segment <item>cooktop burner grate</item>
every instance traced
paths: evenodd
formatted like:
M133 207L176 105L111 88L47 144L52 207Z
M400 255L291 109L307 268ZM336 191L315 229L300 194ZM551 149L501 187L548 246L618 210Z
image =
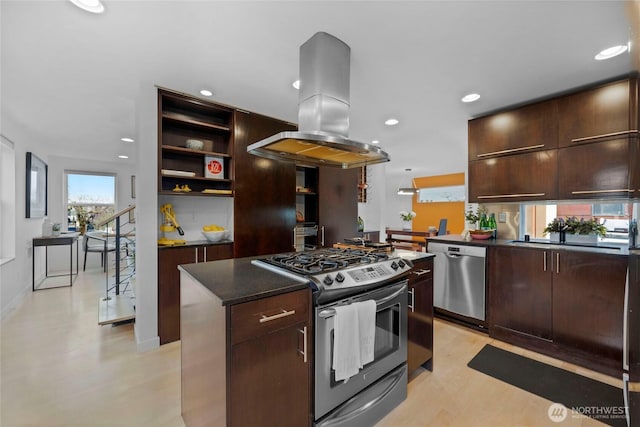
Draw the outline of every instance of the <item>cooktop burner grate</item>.
M275 255L261 260L272 265L302 274L311 274L334 271L357 265L370 264L388 259L387 253L375 253L352 249L345 249L329 248L305 252L299 252Z

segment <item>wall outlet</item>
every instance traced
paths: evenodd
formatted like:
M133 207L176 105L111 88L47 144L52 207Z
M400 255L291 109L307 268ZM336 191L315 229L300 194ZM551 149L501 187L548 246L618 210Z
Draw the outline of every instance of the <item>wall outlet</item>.
M506 212L500 212L498 216L498 222L501 223L506 223L507 219L507 215Z

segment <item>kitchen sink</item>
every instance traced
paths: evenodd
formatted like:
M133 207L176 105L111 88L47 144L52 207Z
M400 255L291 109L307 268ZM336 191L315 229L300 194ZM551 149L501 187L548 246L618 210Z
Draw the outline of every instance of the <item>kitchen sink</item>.
M589 248L606 249L621 250L624 248L621 246L617 246L602 244L592 244L570 243L566 243L553 242L546 240L537 240L532 240L527 241L523 240L512 240L508 242L511 243L521 245L547 245L569 247Z

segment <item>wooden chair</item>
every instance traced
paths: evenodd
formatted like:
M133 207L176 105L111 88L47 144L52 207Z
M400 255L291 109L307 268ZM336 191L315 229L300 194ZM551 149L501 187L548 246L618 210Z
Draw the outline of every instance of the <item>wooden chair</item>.
M86 268L87 253L92 252L101 254L101 265L106 273L108 258L108 253L116 251L115 244L109 241L107 238L101 236L105 233L99 232L87 232L84 236L83 244L84 254L83 272Z

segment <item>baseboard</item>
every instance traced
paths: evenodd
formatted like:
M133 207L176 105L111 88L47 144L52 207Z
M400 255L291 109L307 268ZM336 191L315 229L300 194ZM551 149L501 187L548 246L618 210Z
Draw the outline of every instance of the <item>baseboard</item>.
M158 336L142 341L139 338L137 332L137 328L134 327L136 341L137 347L137 351L141 353L153 350L159 348L160 344L160 340Z
M5 307L0 308L0 320L4 321L12 314L17 307L21 305L24 300L29 292L31 292L31 288L30 284L26 284L21 290Z

